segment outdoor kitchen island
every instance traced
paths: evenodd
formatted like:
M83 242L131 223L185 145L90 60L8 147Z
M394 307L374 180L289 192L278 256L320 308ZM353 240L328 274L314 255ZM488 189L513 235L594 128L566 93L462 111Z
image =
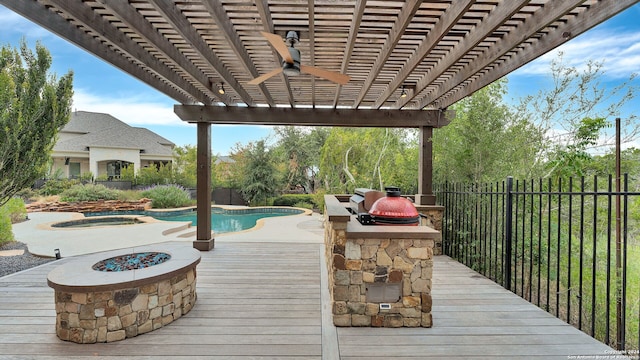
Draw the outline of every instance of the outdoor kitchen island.
M436 240L440 239L440 232L425 226L413 226L401 225L397 226L363 225L347 209L348 204L333 195L325 195L325 246L334 325L339 326L404 327L432 327L431 304L431 283L433 263L433 248Z

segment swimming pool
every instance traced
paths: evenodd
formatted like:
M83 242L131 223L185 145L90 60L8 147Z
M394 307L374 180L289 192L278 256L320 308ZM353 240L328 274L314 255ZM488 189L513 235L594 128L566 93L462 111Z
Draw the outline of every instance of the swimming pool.
M212 208L211 222L212 226L212 230L218 233L235 232L249 229L257 225L257 220L263 218L302 214L303 210L288 208L259 208L237 209L232 209ZM191 211L182 215L162 216L154 214L148 214L158 220L171 221L181 221L179 222L191 221L193 226L197 226L197 215L196 211Z
M277 207L246 208L232 209L216 207L212 207L212 230L218 233L236 232L249 229L255 227L258 220L263 218L304 214L304 210L295 208ZM184 210L169 211L157 210L114 212L85 213L85 216L124 215L125 214L150 216L158 220L166 221L185 222L190 221L193 227L197 225L197 214L196 209L191 208Z

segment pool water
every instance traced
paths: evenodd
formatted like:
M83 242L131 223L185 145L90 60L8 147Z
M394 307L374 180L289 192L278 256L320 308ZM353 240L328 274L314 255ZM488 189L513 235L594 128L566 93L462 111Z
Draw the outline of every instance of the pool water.
M258 219L264 218L293 215L301 213L301 210L293 211L279 212L271 211L274 209L268 209L269 212L255 211L233 211L212 209L212 230L218 233L237 232L255 227ZM168 221L191 221L193 226L197 226L197 212L193 211L187 214L171 216L164 216L150 215L159 220Z
M263 218L294 215L302 214L304 211L296 208L282 207L243 208L235 209L229 209L216 207L212 207L212 230L218 233L236 232L249 229L256 226L257 220ZM190 221L193 226L197 226L197 212L193 209L166 212L150 210L146 211L123 211L89 212L83 214L89 218L96 216L105 216L105 218L99 219L83 219L70 224L65 224L67 228L71 225L75 227L86 226L131 224L140 222L130 222L131 219L117 219L114 217L125 215L138 215L149 216L162 221L170 221L183 222ZM113 224L107 222L116 220ZM51 226L64 226L56 224Z

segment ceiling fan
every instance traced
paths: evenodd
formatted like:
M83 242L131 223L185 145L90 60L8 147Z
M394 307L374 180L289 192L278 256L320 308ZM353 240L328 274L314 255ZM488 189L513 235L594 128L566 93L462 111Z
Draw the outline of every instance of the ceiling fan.
M342 85L346 84L351 78L347 75L323 69L318 67L303 65L300 61L300 51L293 46L299 41L297 32L293 31L288 31L286 41L290 46L286 46L279 35L265 32L260 32L281 56L283 60L282 68L277 68L248 82L248 84L257 85L282 72L288 76L297 76L302 72L326 79Z

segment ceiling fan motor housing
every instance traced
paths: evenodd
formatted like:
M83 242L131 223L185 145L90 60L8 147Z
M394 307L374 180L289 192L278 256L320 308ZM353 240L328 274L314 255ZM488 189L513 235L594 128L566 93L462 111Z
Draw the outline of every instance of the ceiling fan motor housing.
M290 76L296 76L300 74L300 51L293 47L287 47L294 62L290 63L283 61L283 71L285 75Z

